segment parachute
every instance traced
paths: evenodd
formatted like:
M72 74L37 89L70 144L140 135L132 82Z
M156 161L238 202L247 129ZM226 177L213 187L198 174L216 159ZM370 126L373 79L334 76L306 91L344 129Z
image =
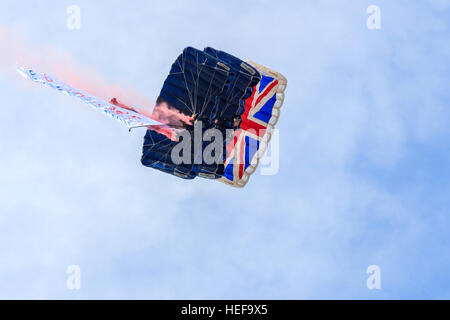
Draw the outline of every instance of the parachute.
M201 147L190 145L188 161L181 163L174 161L173 154L179 142L170 140L151 129L147 130L144 140L143 153L141 160L143 165L169 173L185 179L192 179L198 176L213 179L235 187L243 187L248 182L250 175L254 173L259 161L264 155L279 117L287 81L281 74L259 64L250 61L246 62L225 52L208 47L202 51L188 46L174 63L159 95L154 112L158 112L158 108L170 106L193 118L194 122L201 122L201 132L213 128L221 131L225 142L221 155L221 161L211 164L196 160L202 157L202 152L209 142L201 141ZM185 128L190 132L195 131L191 128ZM226 133L232 131L231 137Z
M173 64L157 99L152 115L143 115L135 108L129 107L113 98L108 102L77 89L49 75L21 67L17 67L17 71L26 78L50 87L75 98L117 120L129 129L143 127L147 128L144 140L141 161L143 165L186 179L198 177L213 179L235 187L244 187L258 166L259 160L263 157L273 133L274 127L279 118L287 81L283 75L257 63L249 61L244 61L225 52L208 47L202 51L188 46ZM215 161L205 161L205 150L209 150Z

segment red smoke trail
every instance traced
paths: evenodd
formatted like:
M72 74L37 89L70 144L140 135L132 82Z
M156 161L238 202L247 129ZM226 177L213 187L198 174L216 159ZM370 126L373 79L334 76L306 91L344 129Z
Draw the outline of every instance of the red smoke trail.
M35 70L48 73L76 88L103 99L107 101L114 97L132 106L137 112L168 125L190 123L191 118L173 109L166 105L158 105L157 111L152 115L154 105L149 98L137 92L131 88L113 83L91 68L84 67L77 63L69 53L62 53L51 47L44 47L31 44L19 31L10 29L0 25L0 75L8 77L10 79L20 79L15 71L17 65L35 69ZM156 128L156 130L168 136L167 128Z
M181 126L184 124L192 124L193 118L182 113L175 109L171 107L165 102L159 102L155 107L152 115L161 122L168 124L168 125Z

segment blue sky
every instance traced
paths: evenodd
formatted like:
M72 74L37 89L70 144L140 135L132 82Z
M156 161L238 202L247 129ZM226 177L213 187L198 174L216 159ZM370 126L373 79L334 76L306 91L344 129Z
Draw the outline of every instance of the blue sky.
M0 25L19 31L35 43L71 53L81 65L91 66L112 81L128 85L156 98L172 62L185 46L211 46L261 63L283 73L289 81L278 127L280 131L280 169L277 175L265 176L256 173L243 190L206 180L185 181L141 166L139 161L144 130L128 131L115 122L66 97L41 87L26 91L19 79L0 73L0 91L3 98L0 151L0 298L170 298L175 299L266 298L313 299L450 298L449 184L450 78L450 2L446 1L327 1L250 1L244 6L238 1L134 1L132 5L122 1L48 1L33 5L19 1L3 1L0 5ZM66 26L66 8L73 3L81 7L81 30L69 31ZM70 265L81 266L81 291L66 289L66 268ZM366 267L377 264L381 270L382 290L366 289ZM373 4L381 7L381 30L366 29L366 7Z

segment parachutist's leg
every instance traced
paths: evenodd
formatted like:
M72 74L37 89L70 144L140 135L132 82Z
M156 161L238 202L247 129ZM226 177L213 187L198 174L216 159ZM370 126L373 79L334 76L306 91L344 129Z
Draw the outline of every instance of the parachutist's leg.
M242 120L241 116L240 115L236 115L238 116L233 117L233 127L234 129L238 129L240 127Z

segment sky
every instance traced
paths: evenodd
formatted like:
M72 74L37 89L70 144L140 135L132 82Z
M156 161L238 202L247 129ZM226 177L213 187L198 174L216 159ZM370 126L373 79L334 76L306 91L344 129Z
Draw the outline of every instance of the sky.
M27 85L6 60L0 64L1 127L0 135L0 299L450 299L450 194L450 105L450 1L360 1L247 1L244 6L240 1L64 1L27 2L6 0L0 3L0 25L12 40L23 41L30 57L39 56L49 65L53 58L46 50L70 55L79 65L94 70L112 83L127 86L155 100L172 63L187 45L201 49L210 46L267 66L284 74L288 81L286 96L278 124L280 145L279 170L274 176L255 173L243 190L205 179L187 181L141 166L140 159L145 128L129 132L119 124L71 98L35 84ZM81 29L68 30L66 9L71 5L80 6ZM373 264L380 269L381 289L367 288L367 268ZM368 6L380 7L381 29L367 29ZM69 290L67 267L80 266L80 290ZM17 44L1 42L2 54Z

